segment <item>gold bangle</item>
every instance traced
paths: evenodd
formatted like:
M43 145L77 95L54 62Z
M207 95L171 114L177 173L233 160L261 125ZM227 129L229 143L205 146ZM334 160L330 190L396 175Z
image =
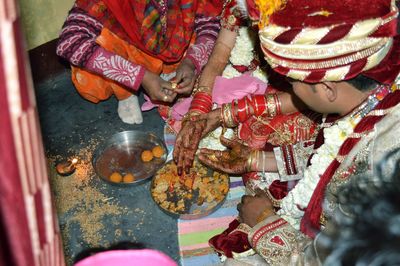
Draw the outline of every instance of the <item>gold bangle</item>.
M251 153L247 159L245 168L246 172L251 172L251 166L252 160Z
M246 167L245 167L247 172L251 172L253 171L252 166L253 166L253 162L254 158L256 158L258 156L258 152L260 151L256 150L252 150L248 158L247 159L246 163Z
M266 97L267 105L268 115L271 117L275 117L277 114L275 99L273 94L268 94Z
M266 219L268 217L272 215L273 214L274 214L273 210L272 210L268 208L266 208L257 218L256 220L258 224L259 223Z
M192 94L193 97L196 93L200 92L204 92L207 93L211 95L212 91L210 87L206 86L197 86L193 89Z
M182 119L181 122L182 125L189 120L191 120L192 117L200 115L199 113L193 112L189 112L185 114Z
M233 115L231 111L231 103L225 103L227 104L223 104L222 108L223 108L222 112L222 116L223 116L222 120L224 124L224 126L232 128L237 126L233 119Z

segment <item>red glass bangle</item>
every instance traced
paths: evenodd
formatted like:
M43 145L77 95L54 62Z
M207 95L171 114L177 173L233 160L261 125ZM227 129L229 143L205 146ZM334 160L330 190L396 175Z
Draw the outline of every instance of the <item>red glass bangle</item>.
M253 106L254 114L255 116L259 116L265 113L266 107L267 105L266 100L264 95L256 95L252 97L252 101L254 108Z
M211 95L205 92L197 92L193 97L193 99L191 103L190 110L191 111L193 110L198 111L202 113L208 113L212 108L212 99Z
M239 100L238 99L237 106L237 117L240 122L242 122L246 121L247 116L246 113L246 106L247 108L246 101L246 97Z

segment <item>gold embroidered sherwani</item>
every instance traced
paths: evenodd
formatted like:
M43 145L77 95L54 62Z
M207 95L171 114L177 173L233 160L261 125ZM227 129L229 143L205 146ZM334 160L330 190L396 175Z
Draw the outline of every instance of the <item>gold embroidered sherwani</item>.
M355 176L361 174L367 178L374 179L376 175L374 173L373 166L377 164L387 152L400 148L400 104L398 104L391 109L387 110L388 114L379 122L375 125L374 129L361 138L361 139L345 158L342 163L336 171L327 187L324 197L324 204L323 213L320 219L323 231L326 220L331 219L338 207L337 200L339 188L347 183ZM256 252L264 258L269 265L320 265L322 258L321 251L318 244L318 236L313 240L308 237L295 228L284 219L278 215L272 215L249 230L249 241ZM390 172L394 169L386 168L385 171Z

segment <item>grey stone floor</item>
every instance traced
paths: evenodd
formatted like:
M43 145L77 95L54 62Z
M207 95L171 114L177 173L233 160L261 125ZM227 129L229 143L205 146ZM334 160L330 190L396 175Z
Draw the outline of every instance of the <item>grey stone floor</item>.
M94 176L90 180L86 188L78 188L76 193L83 193L87 190L95 191L101 194L101 200L110 199L112 205L123 210L117 214L109 213L100 218L92 213L91 204L97 204L95 199L90 202L89 196L83 198L76 197L72 192L69 198L61 195L71 186L71 177L62 178L54 174L54 165L49 162L50 174L52 181L52 188L57 204L71 204L75 206L58 212L59 223L63 236L64 247L67 263L71 264L75 257L84 250L100 246L110 246L121 241L138 242L143 244L147 247L163 251L178 262L179 258L176 220L163 213L152 201L149 191L149 182L138 186L123 188L107 184ZM55 156L61 158L73 156L94 140L104 140L115 133L126 130L136 130L151 131L163 139L163 127L164 123L155 110L144 113L144 122L140 125L132 125L124 124L119 118L117 112L117 100L113 98L98 104L93 104L80 97L71 83L69 69L35 86L36 97L43 138L47 157L51 158ZM88 223L92 219L100 219L101 225L100 229L93 228L94 233L82 227L82 216ZM79 213L81 223L75 221ZM87 236L91 233L97 236ZM73 202L78 200L86 203L78 202Z

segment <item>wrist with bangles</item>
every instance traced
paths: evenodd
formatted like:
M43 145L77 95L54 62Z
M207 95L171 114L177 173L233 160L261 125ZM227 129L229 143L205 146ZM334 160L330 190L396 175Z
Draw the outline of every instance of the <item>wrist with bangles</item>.
M194 117L198 116L199 114L200 116L200 113L192 111L192 112L190 111L186 113L183 117L181 121L182 125L186 122L189 121L194 121Z
M268 208L266 208L257 218L256 220L257 224L263 221L270 216L274 215L275 214L273 210Z
M232 104L228 103L227 104L223 104L221 107L221 111L220 120L221 120L224 127L232 128L237 126L238 125L234 119L233 114L231 110L232 108Z
M204 86L197 86L193 89L192 96L193 98L190 105L189 112L203 113L207 113L211 111L212 107L212 100L211 91L210 87Z
M249 119L252 116L260 116L266 114L270 117L274 117L282 113L281 108L281 103L279 98L277 94L270 94L266 95L253 95L250 97L245 97L239 100L234 100L230 103L223 104L221 108L221 118L223 122L225 127L236 127L240 123L242 123Z
M259 152L261 151L257 150L252 150L250 153L250 154L247 159L245 168L247 172L252 172L257 170L258 160Z
M203 92L211 95L212 91L212 89L208 86L195 86L195 87L192 92L192 96L193 96L197 93L199 92Z
M265 174L266 162L266 158L267 152L259 150L252 150L246 162L246 166L245 168L247 172L249 172L262 171L261 176L261 180L265 182L266 177Z

